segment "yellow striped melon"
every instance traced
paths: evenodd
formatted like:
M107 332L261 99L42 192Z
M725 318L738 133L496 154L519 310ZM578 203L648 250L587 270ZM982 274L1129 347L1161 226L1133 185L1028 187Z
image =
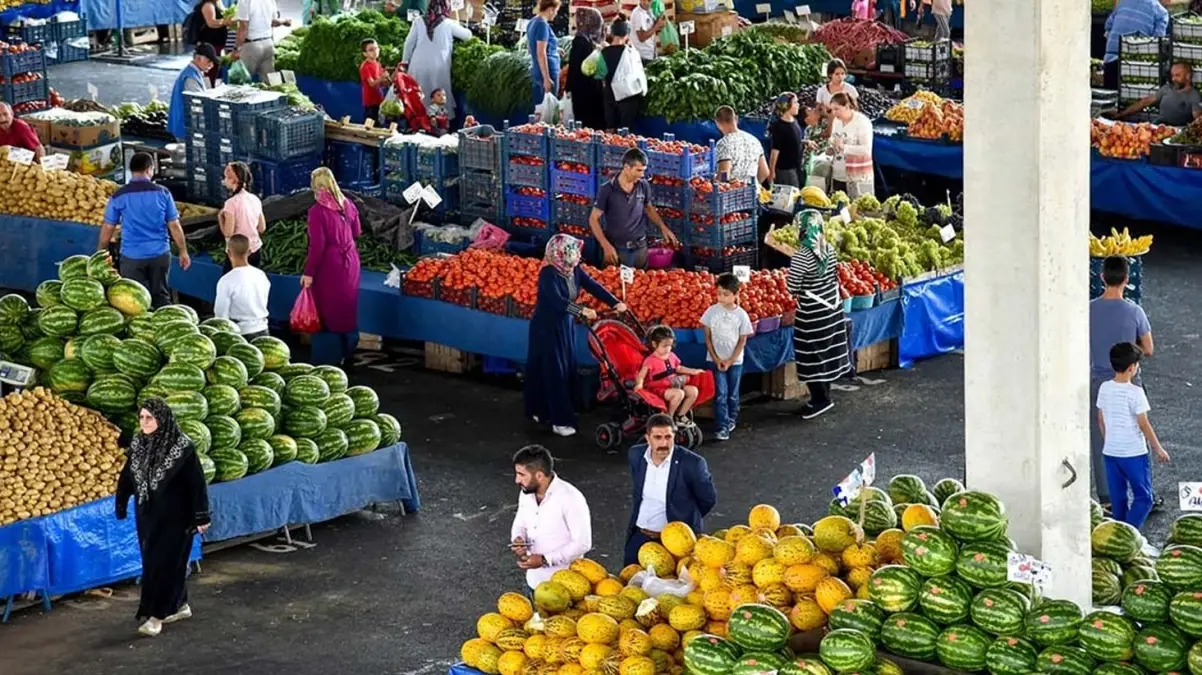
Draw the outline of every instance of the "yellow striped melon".
M571 606L573 599L571 593L563 585L553 581L545 581L537 585L534 592L534 604L541 613L548 614L563 612Z
M759 504L752 508L749 514L748 521L748 525L754 530L765 528L775 531L781 524L780 514L776 508L770 505L764 504Z
M827 623L827 615L814 598L806 596L799 599L788 614L790 622L796 630L803 632L819 628Z
M551 581L562 585L570 594L572 601L578 601L584 598L592 589L592 585L587 578L578 572L568 569L556 571L551 577Z
M814 524L814 540L819 549L825 552L840 552L857 541L861 532L859 527L847 517L841 516L828 516L821 519Z
M704 592L703 605L710 619L724 620L729 618L731 611L733 607L730 602L730 598L732 589L728 586L721 586Z
M643 571L643 567L637 564L631 564L624 567L619 573L618 578L624 583L629 582L638 572Z
M638 606L635 602L620 594L601 598L603 599L598 603L598 611L620 621L628 619L632 619L635 615Z
M782 583L772 583L759 588L759 600L762 602L778 608L785 612L792 605L794 597L793 593Z
M482 672L492 675L497 675L499 672L499 662L502 652L499 648L490 643L486 643L477 658L477 663L475 667Z
M670 552L661 544L657 542L646 542L638 549L638 556L639 564L645 569L652 571L660 578L670 577L675 571L675 560Z
M529 633L523 629L514 627L501 630L495 637L493 641L497 646L506 651L523 650L525 641L530 637Z
M550 636L562 638L569 638L577 636L576 620L562 614L547 618L544 623L545 626L544 631Z
M710 536L702 536L694 548L694 558L698 559L708 567L715 568L720 568L734 559L735 551L735 546L730 542Z
M609 577L597 582L593 592L602 597L614 596L618 595L624 587L623 582L615 577Z
M668 622L671 627L678 631L684 631L698 629L705 625L707 618L705 608L694 605L684 604L673 608L669 614L668 618Z
M643 589L635 586L627 586L618 594L625 597L635 603L637 611L637 605L650 597Z
M561 642L559 651L563 663L578 663L581 652L586 645L585 641L577 637L573 636L565 639Z
M589 583L595 585L608 578L608 573L601 564L588 558L580 558L570 562L569 569L585 577Z
M745 525L734 525L723 532L722 538L730 543L735 544L743 537L752 533L752 528Z
M874 566L877 562L878 556L875 546L870 543L865 543L861 545L857 544L853 544L842 551L841 558L843 565L849 568Z
M845 600L852 597L853 593L846 583L836 577L828 577L820 581L815 591L815 598L819 605L828 615Z
M490 642L494 642L498 634L505 629L514 627L513 622L498 613L487 613L478 618L477 624L477 630L479 637Z
M521 675L529 658L521 651L505 651L498 660L497 667L500 675Z
M752 566L764 559L773 556L774 543L761 533L753 532L740 538L736 544L735 560L744 564Z
M722 621L710 621L704 629L704 632L713 635L724 638L728 637L729 633L729 626L728 622Z
M523 624L533 616L533 608L529 599L524 595L514 592L508 592L503 594L498 598L497 607L499 613L503 616L518 624Z
M730 602L732 607L738 607L739 605L759 602L759 589L751 584L737 585L731 592Z
M523 650L531 660L542 660L545 656L545 651L548 638L545 634L538 633L530 635L524 643Z
M577 636L586 643L593 644L607 644L615 642L619 636L619 628L618 623L613 617L600 613L588 613L578 621L576 626Z
M654 649L662 650L666 652L670 652L678 648L680 644L680 633L672 627L666 624L658 624L648 629L648 634L650 638Z
M619 650L622 656L626 657L633 656L644 656L648 655L653 647L651 640L648 634L641 629L630 629L622 632L619 639Z
M870 579L874 569L870 567L855 567L848 571L846 575L846 580L849 586L854 589L858 589L866 584Z
M902 529L907 532L918 526L923 525L938 527L939 523L938 517L934 509L928 505L924 504L911 504L902 511L901 520Z
M593 643L587 645L581 650L579 663L586 671L591 670L597 670L602 667L606 659L615 650L610 645Z
M692 553L698 538L687 523L676 521L667 524L660 536L661 542L670 554L678 558L688 556Z
M559 667L555 674L556 675L585 675L585 669L577 663L573 662L568 662Z
M564 638L548 635L543 647L542 653L542 657L545 663L556 666L561 665L563 661L560 649L564 641Z
M874 541L880 563L885 564L899 563L902 559L902 552L901 543L905 533L902 529L892 528L879 533Z
M748 564L736 560L732 560L723 567L723 578L726 583L737 586L740 585L753 583L753 568Z
M779 538L773 549L773 557L786 567L810 562L817 553L815 545L807 538L801 535L790 535Z
M635 618L640 625L646 628L662 621L663 617L667 616L670 608L661 609L658 600L651 598L640 603L636 611Z
M703 592L707 592L720 587L726 583L724 579L723 571L718 568L713 568L702 566L698 576L689 576L695 580L699 589Z
M778 540L788 536L803 536L804 532L798 525L792 524L783 524L777 528L776 533Z
M786 569L783 581L788 588L796 594L811 593L817 588L819 582L830 574L825 569L815 564L800 564L791 566Z
M752 579L754 584L758 587L762 588L771 584L775 584L783 582L785 572L787 567L772 557L768 557L761 560L755 564L752 570Z
M836 575L841 571L841 566L836 554L825 552L816 555L812 563L826 570L829 575Z
M630 656L623 659L620 666L619 675L655 675L655 662L648 656Z
M460 650L460 657L463 662L470 667L476 668L479 661L479 656L490 643L482 638L477 637L468 640L463 643Z

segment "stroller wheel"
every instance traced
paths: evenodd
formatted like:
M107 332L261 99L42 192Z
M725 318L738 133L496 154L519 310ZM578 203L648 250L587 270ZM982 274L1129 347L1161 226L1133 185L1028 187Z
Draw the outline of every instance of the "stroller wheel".
M621 430L616 424L610 423L606 423L598 426L595 432L595 441L598 447L603 450L609 450L617 446L621 441Z
M695 427L691 426L678 426L674 442L675 444L688 449L692 449L692 442L693 436L692 429Z
M696 450L702 445L703 439L703 435L700 427L693 425L689 429L689 443L686 447L691 450Z

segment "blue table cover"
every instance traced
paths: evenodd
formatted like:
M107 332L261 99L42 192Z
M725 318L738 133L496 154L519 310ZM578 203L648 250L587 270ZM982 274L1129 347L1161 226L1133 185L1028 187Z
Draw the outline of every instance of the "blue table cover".
M82 0L82 10L86 16L88 30L115 29L122 29L182 23L192 9L195 3L185 0Z
M314 465L291 462L264 472L226 483L216 483L209 486L210 510L213 518L211 527L204 535L205 542L210 543L274 530L285 526L323 522L352 512L374 503L400 501L410 513L420 509L417 483L406 444L402 442L370 453Z
M855 311L849 314L852 321L852 349L857 350L867 347L882 341L898 338L902 334L903 318L902 302L891 301L866 310Z
M901 300L904 315L902 320L903 328L899 342L899 365L908 369L915 361L964 348L965 343L964 324L964 274L962 270L954 273L918 282L903 285Z
M40 519L22 521L0 528L0 605L5 598L29 591L46 591L50 584L50 575L45 528Z
M839 17L851 15L851 3L844 0L814 0L803 4L808 5L812 13ZM753 19L758 19L762 17L762 12L756 12L758 0L733 0L734 8L739 15ZM778 21L783 15L784 10L794 11L798 5L791 0L787 2L783 0L770 0L772 7L772 16ZM954 6L950 24L952 28L962 29L964 18L964 6ZM924 24L934 25L934 21L929 11L924 14ZM913 11L907 13L905 20L909 23L913 23Z
M57 263L70 255L95 253L100 231L97 227L77 223L13 216L0 216L0 287L9 289L33 292L41 281L48 279L56 279L58 274Z

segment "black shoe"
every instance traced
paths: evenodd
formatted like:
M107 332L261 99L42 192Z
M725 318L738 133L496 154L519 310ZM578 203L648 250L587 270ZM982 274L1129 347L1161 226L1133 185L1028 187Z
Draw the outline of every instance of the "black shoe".
M834 405L832 401L827 401L826 403L820 406L815 406L812 404L806 404L801 410L801 417L805 420L813 419L832 409Z
M1151 512L1155 513L1163 510L1165 505L1165 501L1163 497L1157 495L1153 495L1153 499L1152 503Z

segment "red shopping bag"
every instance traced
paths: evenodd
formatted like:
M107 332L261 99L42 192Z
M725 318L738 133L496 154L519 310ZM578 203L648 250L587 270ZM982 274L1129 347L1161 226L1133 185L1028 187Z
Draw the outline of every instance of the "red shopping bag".
M290 315L290 327L294 332L305 333L316 333L321 331L321 324L311 290L303 287L295 302Z

